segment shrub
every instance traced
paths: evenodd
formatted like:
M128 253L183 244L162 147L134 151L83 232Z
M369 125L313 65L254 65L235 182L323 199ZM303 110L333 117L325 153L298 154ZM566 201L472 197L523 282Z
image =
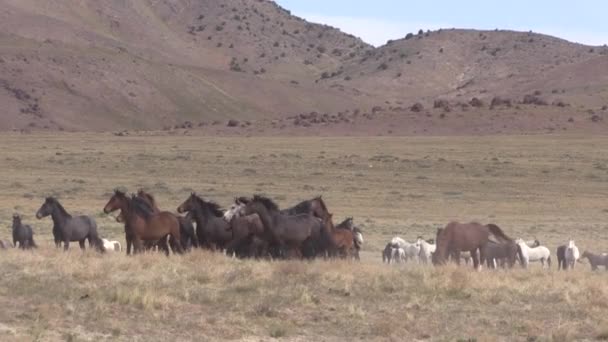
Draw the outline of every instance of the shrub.
M410 107L410 109L411 111L416 113L420 112L424 110L424 106L420 103L416 103Z

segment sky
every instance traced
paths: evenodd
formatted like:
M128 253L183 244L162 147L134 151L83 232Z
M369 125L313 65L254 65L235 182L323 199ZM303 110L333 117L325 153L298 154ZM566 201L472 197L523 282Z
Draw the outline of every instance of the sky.
M387 40L403 38L409 32L416 32L420 29L433 30L441 28L504 29L542 33L589 45L599 45L608 44L608 0L485 0L314 0L275 0L280 6L309 21L333 26L354 35L375 46L383 45Z

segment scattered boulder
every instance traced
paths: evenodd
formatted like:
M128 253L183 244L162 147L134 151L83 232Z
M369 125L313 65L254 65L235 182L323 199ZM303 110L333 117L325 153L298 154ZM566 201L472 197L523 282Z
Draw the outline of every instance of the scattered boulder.
M511 99L507 98L503 98L498 96L495 96L492 100L491 102L490 109L500 106L512 107L512 103Z
M420 103L416 103L410 107L410 109L411 111L416 113L421 112L424 110L424 106Z
M478 108L483 107L484 105L483 101L476 97L474 97L470 100L469 104L470 106Z

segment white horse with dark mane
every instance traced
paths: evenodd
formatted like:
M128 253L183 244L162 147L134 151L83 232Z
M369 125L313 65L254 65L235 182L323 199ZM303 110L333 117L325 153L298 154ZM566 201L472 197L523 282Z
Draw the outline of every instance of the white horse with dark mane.
M422 237L418 237L416 244L418 244L420 249L419 256L420 261L423 263L427 264L432 261L432 254L435 252L436 248L436 244L425 241Z
M566 269L571 268L569 269L574 269L574 267L576 263L579 259L580 257L580 253L578 248L575 244L574 240L570 239L568 243L565 253L565 257Z
M540 261L544 269L546 261L547 265L547 269L551 266L550 251L547 247L543 246L531 247L522 239L518 239L514 242L518 245L522 266L526 269L530 262L535 262Z
M106 251L115 251L119 252L122 251L122 247L119 241L111 241L104 238L103 237L102 242L104 247Z

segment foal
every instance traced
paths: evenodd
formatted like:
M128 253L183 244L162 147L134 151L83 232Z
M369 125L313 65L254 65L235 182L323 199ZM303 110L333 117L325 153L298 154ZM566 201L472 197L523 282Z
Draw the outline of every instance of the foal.
M37 248L33 238L33 231L30 225L22 225L21 218L18 214L14 214L13 217L12 231L13 237L13 243L16 248L18 243L20 249L26 249Z

